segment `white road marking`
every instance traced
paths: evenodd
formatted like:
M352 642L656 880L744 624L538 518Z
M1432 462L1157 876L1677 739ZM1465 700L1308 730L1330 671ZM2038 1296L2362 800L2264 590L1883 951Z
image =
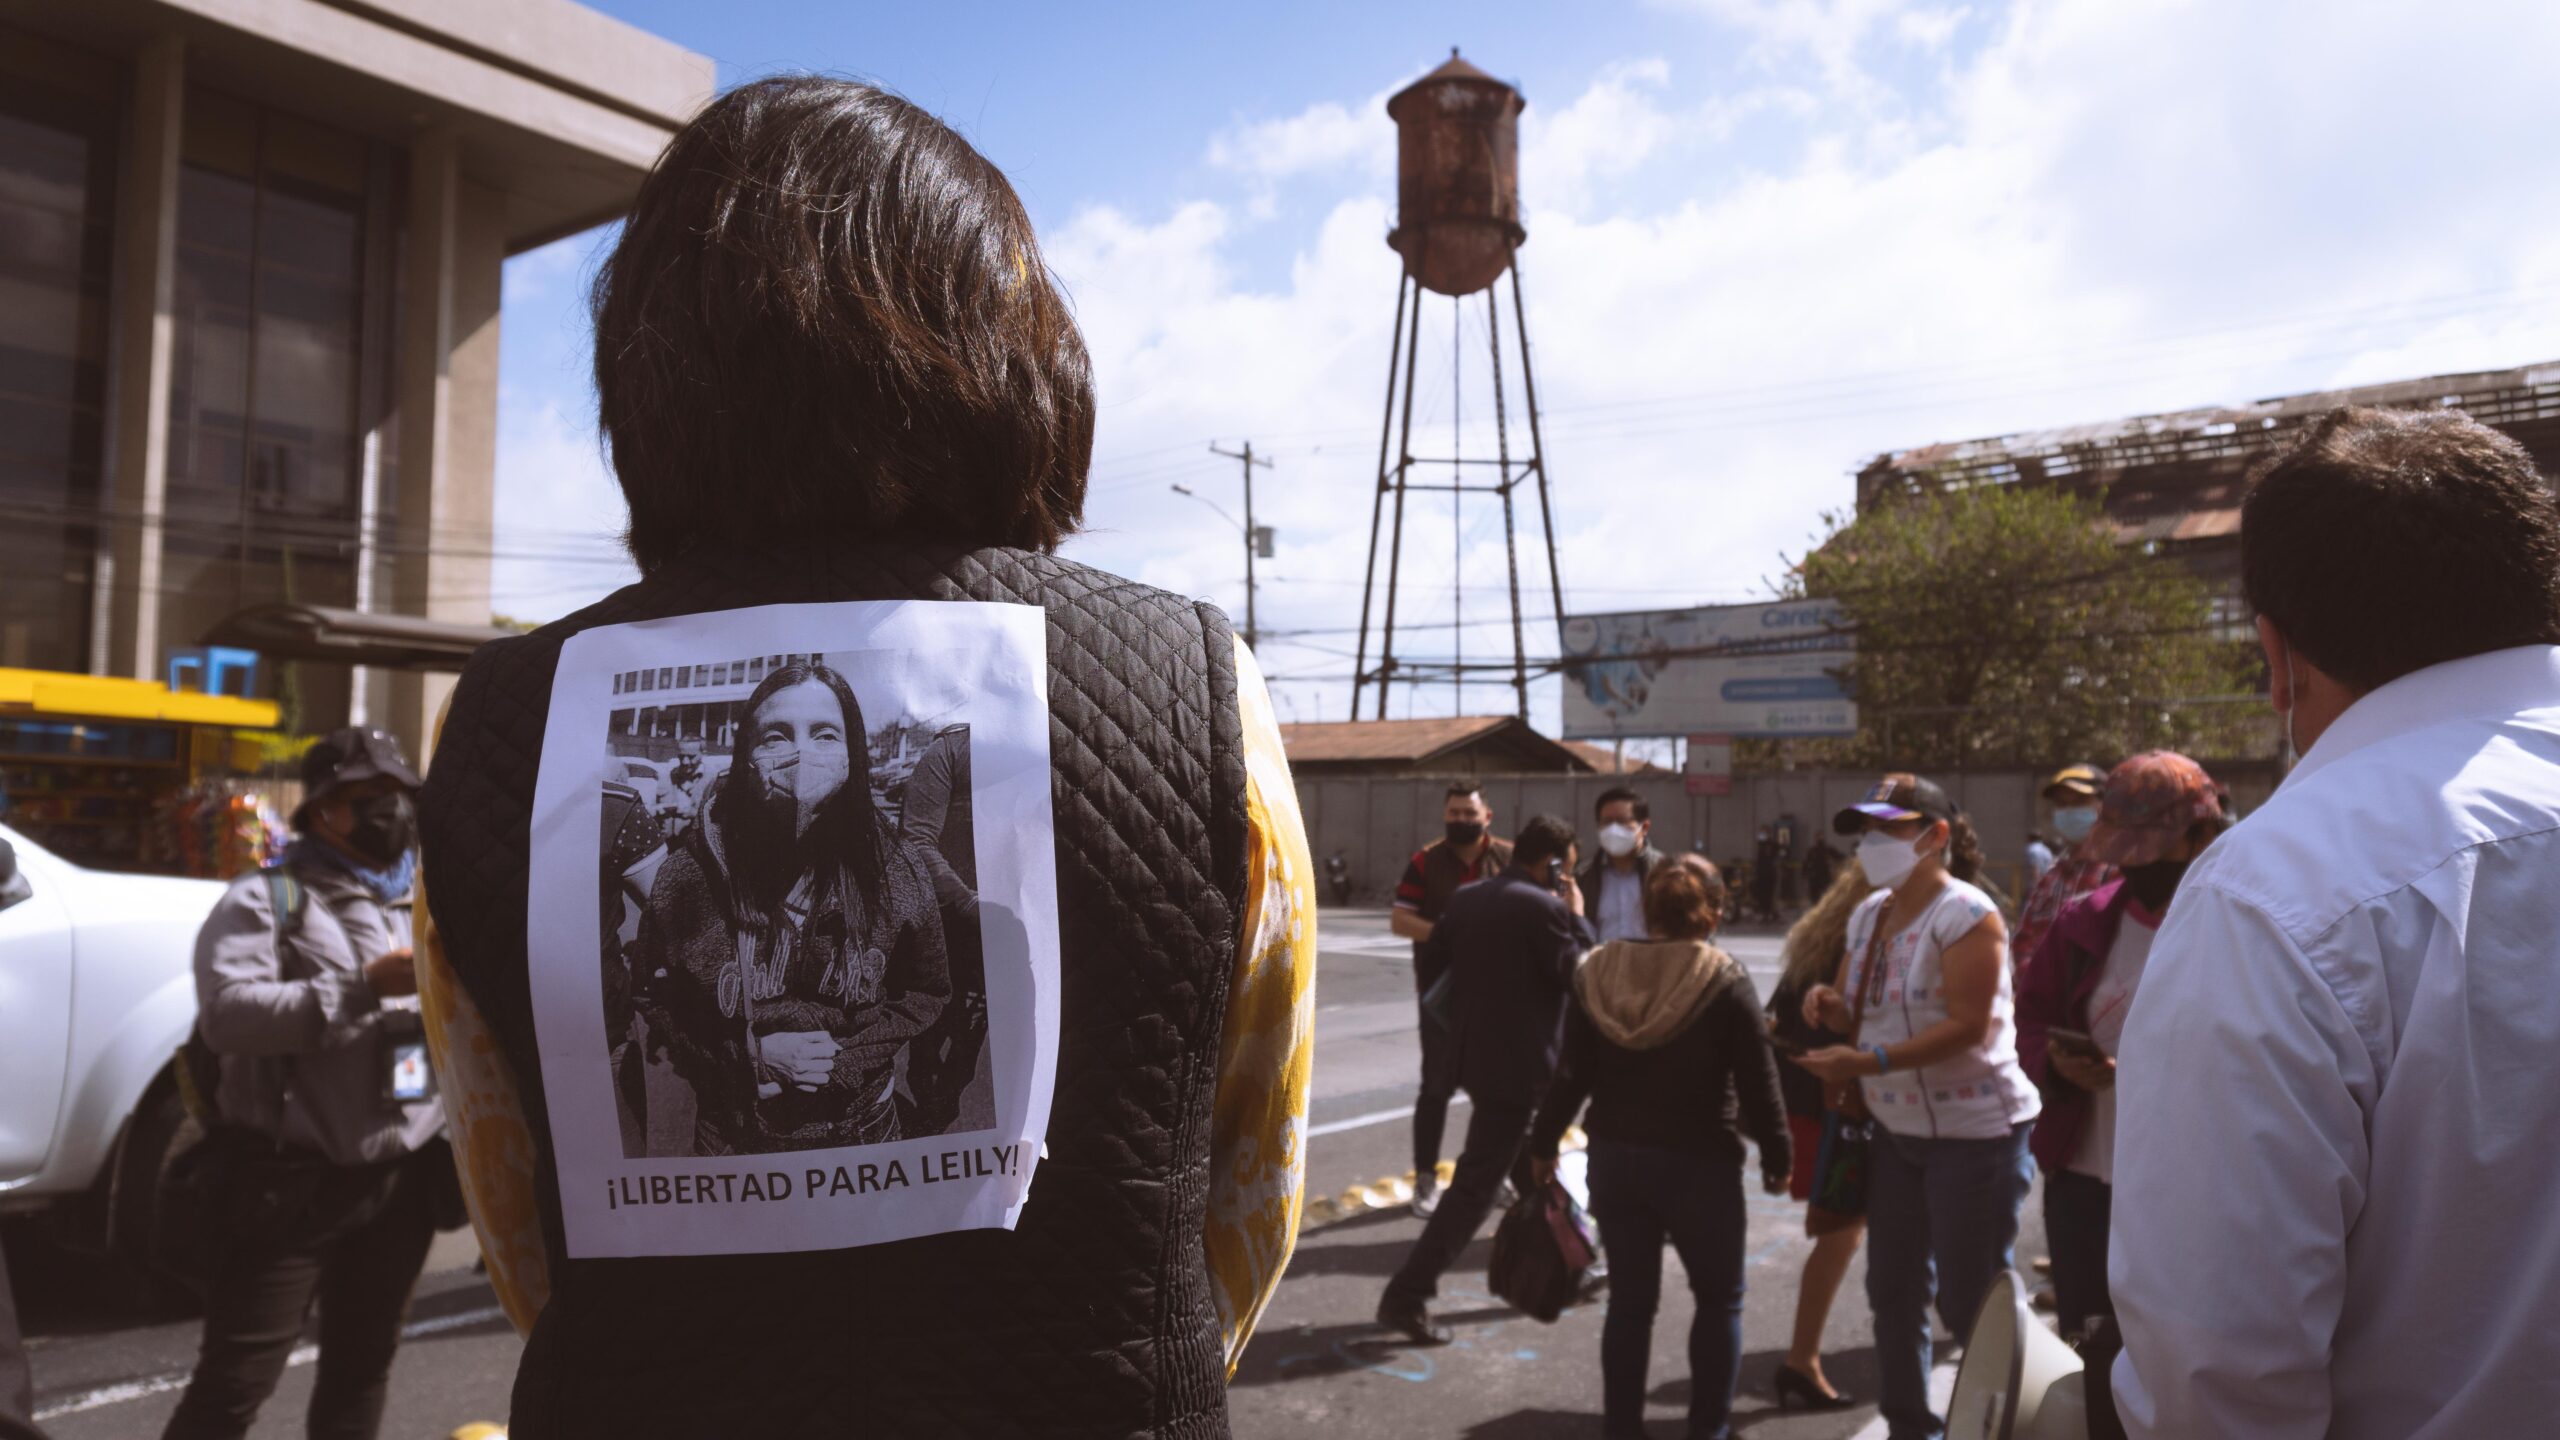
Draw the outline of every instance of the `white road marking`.
M1415 1106L1408 1105L1395 1109L1380 1111L1329 1122L1311 1127L1307 1132L1307 1138L1312 1139L1409 1118L1414 1112ZM1452 1096L1450 1103L1452 1107L1468 1103L1466 1095Z
M186 1387L192 1371L177 1371L101 1387L72 1396L37 1411L32 1418L39 1422L131 1401ZM505 1317L502 1308L491 1306L415 1322L403 1328L404 1340L465 1328ZM312 1364L319 1356L317 1345L301 1345L290 1352L286 1362L288 1368Z

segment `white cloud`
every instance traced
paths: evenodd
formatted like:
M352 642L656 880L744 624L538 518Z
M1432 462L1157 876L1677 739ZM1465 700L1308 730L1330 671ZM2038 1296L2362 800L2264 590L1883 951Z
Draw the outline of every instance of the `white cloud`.
M1744 598L1780 570L1869 456L1900 445L2560 354L2560 251L2548 196L2501 182L2530 157L2482 151L2478 135L2538 133L2554 117L2527 59L2555 39L2438 31L2399 41L2409 8L2373 4L2334 15L2315 39L2277 18L2214 7L2025 5L1993 20L1970 55L1950 52L1960 15L1851 3L1708 5L1755 30L1767 84L1722 99L1698 95L1658 61L1611 67L1524 127L1525 278L1570 606L1600 608ZM1395 270L1378 190L1345 173L1344 197L1300 246L1286 283L1247 284L1226 260L1236 234L1226 206L1183 205L1158 220L1092 211L1061 227L1052 255L1076 288L1097 356L1105 420L1087 559L1241 608L1234 533L1205 509L1164 494L1177 477L1234 507L1233 468L1199 452L1206 436L1253 437L1281 461L1256 492L1260 519L1281 529L1281 556L1264 567L1263 625L1342 631L1356 623ZM1454 562L1446 497L1416 495L1409 512L1403 625L1446 623ZM1940 52L1943 72L1884 105L1806 105L1883 42ZM1426 312L1416 453L1443 453L1449 424L1450 301L1433 296ZM1737 171L1698 163L1744 112L1799 127L1795 159ZM1501 601L1500 523L1490 502L1472 502L1466 551L1467 614L1485 616ZM1329 633L1265 657L1282 674L1347 673L1354 637ZM1470 301L1460 362L1471 385L1483 377L1481 302ZM1533 617L1546 609L1533 518L1521 517ZM1320 713L1341 714L1346 685L1293 686ZM1468 402L1470 453L1490 452L1482 391ZM1468 632L1469 651L1509 650L1505 628ZM1445 688L1417 699L1421 714L1450 708ZM1468 708L1502 708L1501 692L1479 691ZM1411 637L1445 654L1445 631Z
M1519 156L1525 209L1534 217L1552 212L1580 213L1590 205L1593 182L1638 171L1682 124L1662 106L1662 93L1670 84L1670 66L1658 57L1610 66L1578 97L1557 110L1531 106L1523 114Z
M546 621L586 604L637 577L616 538L625 513L620 494L607 471L589 413L569 414L555 400L533 397L511 387L502 389L496 482L497 507L491 603L499 614Z
M1902 40L1919 48L1933 50L1944 46L1971 12L1967 6L1952 6L1939 8L1923 8L1905 12L1896 18L1896 32Z
M1750 42L1752 60L1765 69L1781 72L1809 59L1820 76L1836 90L1852 90L1862 85L1864 72L1859 56L1872 34L1888 19L1902 20L1897 11L1925 15L1932 12L1901 0L1663 0L1671 8L1689 10L1742 33Z
M2528 183L2560 111L2540 59L2560 50L2560 7L2476 11L2379 0L2331 5L2314 28L2271 7L2022 3L1996 11L1803 0L1695 0L1716 24L1750 27L1746 79L1711 94L1703 77L1643 56L1536 95L1524 121L1525 289L1570 606L1613 609L1744 598L1804 544L1821 510L1849 503L1853 470L1877 452L1904 445L2560 355L2560 193ZM1287 676L1347 673L1367 548L1397 261L1382 241L1392 218L1392 135L1375 98L1318 97L1291 117L1206 139L1214 181L1151 207L1085 208L1044 227L1094 354L1103 406L1090 523L1071 554L1242 611L1240 537L1215 513L1166 489L1177 479L1237 510L1236 468L1205 448L1250 438L1278 464L1256 478L1256 518L1279 529L1279 555L1261 567L1265 628L1325 631L1266 646L1266 667ZM574 403L505 426L501 516L596 538L620 519ZM1407 586L1398 617L1413 644L1445 650L1450 589L1463 570L1468 617L1494 613L1503 573L1498 505L1471 499L1464 540L1450 529L1446 496L1416 495L1407 514ZM1447 453L1454 318L1469 453L1490 452L1482 300L1428 301L1414 452ZM1519 514L1533 654L1550 649L1533 502ZM1342 715L1347 684L1284 684L1297 714ZM1279 180L1306 187L1306 217L1248 223ZM1507 624L1466 633L1470 655L1509 651ZM1889 94L1845 96L1870 70L1909 77ZM1285 274L1252 263L1277 237L1289 245ZM1446 689L1412 698L1418 713L1447 712ZM1467 708L1504 709L1508 695L1486 689ZM1749 150L1726 143L1746 119L1758 141ZM1551 686L1532 715L1552 723Z
M1388 92L1383 92L1351 107L1335 101L1320 101L1291 116L1232 127L1211 139L1207 157L1212 165L1267 181L1338 171L1377 176L1393 173L1394 129L1383 108Z

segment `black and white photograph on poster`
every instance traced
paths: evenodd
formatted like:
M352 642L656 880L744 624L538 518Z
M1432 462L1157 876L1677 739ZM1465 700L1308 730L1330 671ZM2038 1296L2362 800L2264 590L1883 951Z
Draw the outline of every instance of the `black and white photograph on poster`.
M1056 924L1048 783L1043 617L1035 607L920 601L765 607L585 631L564 648L537 792L535 894L595 893L594 908L536 905L529 929L537 1023L572 1254L692 1254L827 1248L1010 1222L1027 1188L1054 1080Z

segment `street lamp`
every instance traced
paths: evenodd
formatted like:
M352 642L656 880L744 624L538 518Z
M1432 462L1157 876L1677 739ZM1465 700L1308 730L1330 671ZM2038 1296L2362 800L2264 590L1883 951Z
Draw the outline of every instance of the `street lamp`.
M1274 555L1275 536L1272 527L1253 525L1252 521L1251 484L1253 467L1270 468L1269 459L1254 456L1248 443L1241 452L1224 451L1213 445L1211 452L1243 462L1247 519L1240 521L1215 502L1179 481L1171 484L1172 491L1206 505L1240 532L1245 541L1247 597L1244 637L1248 647L1257 646L1259 638L1256 611L1258 584L1255 571L1255 558L1270 559Z

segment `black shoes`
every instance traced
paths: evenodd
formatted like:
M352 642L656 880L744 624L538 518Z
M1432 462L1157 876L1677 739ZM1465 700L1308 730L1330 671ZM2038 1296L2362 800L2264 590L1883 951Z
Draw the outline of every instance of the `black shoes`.
M1850 1396L1836 1391L1828 1391L1810 1376L1782 1362L1774 1372L1773 1381L1774 1403L1781 1412L1785 1412L1793 1401L1801 1401L1810 1411L1830 1411L1848 1408L1856 1403Z
M1389 1294L1381 1298L1375 1316L1378 1324L1421 1346L1437 1346L1449 1344L1454 1334L1447 1326L1434 1322L1425 1303Z

